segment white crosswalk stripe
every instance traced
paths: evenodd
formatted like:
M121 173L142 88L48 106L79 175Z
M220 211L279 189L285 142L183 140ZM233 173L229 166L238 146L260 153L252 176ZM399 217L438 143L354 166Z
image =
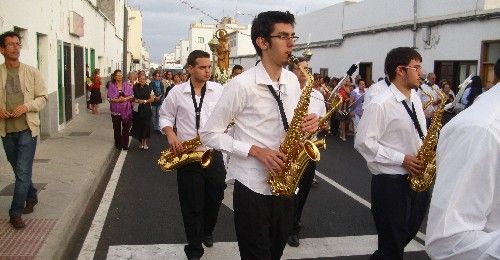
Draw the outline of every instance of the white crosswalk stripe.
M318 238L306 238L300 240L301 244L298 248L286 246L282 259L288 259L314 258L323 257L332 257L358 255L366 255L370 254L376 249L377 239L377 235L366 235L364 236L330 237ZM130 245L110 246L108 251L107 260L133 259L169 259L174 260L187 259L183 250L185 244L158 244L156 245ZM223 259L227 260L240 259L237 242L216 242L212 248L206 248L202 259L208 260ZM423 250L423 246L413 240L405 249L405 251L419 251Z

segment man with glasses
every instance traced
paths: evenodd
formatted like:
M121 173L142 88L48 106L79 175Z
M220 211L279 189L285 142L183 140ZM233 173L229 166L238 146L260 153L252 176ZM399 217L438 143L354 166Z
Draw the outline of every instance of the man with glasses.
M294 33L295 18L290 12L270 11L261 13L252 22L251 39L257 53L261 58L261 62L229 81L220 99L206 124L200 131L201 140L206 145L222 151L229 155L227 166L228 180L235 180L233 198L235 227L241 259L280 259L291 231L294 202L293 198L273 196L268 181L271 174L280 174L287 156L278 150L280 144L293 117L301 92L299 83L295 75L284 68L297 38ZM302 131L313 132L318 128L318 116L310 114L303 118ZM226 127L232 120L234 123L232 136L225 134Z
M7 158L13 169L15 176L15 185L12 203L9 212L11 226L17 229L25 228L25 224L20 215L32 213L37 202L37 191L32 182L32 170L37 141L37 137L40 132L40 125L39 112L45 105L47 101L47 89L38 70L19 61L21 47L20 36L15 32L9 31L0 35L0 53L5 57L5 63L0 65L0 133Z
M429 192L416 192L411 189L407 179L408 175L421 175L423 170L423 163L415 157L422 144L422 140L426 133L426 124L421 102L415 90L420 84L421 65L422 59L420 54L412 48L406 47L400 47L392 50L387 55L385 61L385 70L391 83L387 91L382 92L373 98L370 104L366 106L356 134L354 146L367 161L367 165L372 174L371 189L372 212L378 235L378 249L372 254L371 259L403 259L404 248L416 235L426 212L429 202Z

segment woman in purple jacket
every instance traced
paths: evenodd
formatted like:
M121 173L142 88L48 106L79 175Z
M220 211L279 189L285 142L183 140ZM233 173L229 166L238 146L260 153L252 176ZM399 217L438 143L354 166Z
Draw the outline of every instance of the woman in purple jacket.
M110 103L110 108L113 125L114 133L115 147L119 150L123 149L127 151L129 142L129 135L132 118L132 104L134 97L132 87L129 83L123 80L123 74L121 70L115 70L112 76L112 80L109 86L107 96Z

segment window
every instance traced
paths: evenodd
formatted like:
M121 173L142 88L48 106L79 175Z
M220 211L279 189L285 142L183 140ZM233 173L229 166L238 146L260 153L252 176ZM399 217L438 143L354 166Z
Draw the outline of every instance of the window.
M204 37L198 37L198 43L204 43Z
M319 72L322 77L324 77L328 76L328 68L320 68L320 71Z

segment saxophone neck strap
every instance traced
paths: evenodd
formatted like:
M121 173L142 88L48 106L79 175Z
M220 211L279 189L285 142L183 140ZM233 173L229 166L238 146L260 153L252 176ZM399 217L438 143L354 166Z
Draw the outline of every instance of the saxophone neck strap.
M195 121L196 119L196 130L197 134L200 126L200 116L203 103L203 101L206 91L206 81L201 90L201 92L200 102L198 105L195 96L195 90L190 80L191 94L191 95L194 106L196 116Z
M285 131L288 131L289 127L285 112L284 111L283 105L282 101L277 94L272 85L267 85L270 91L277 102L278 104L279 110L281 117L283 125Z
M407 103L403 100L402 103L410 117L411 118L421 140L425 139L424 138L423 132L422 130L416 114L415 108L413 102L411 103L412 107L412 109L410 109Z

